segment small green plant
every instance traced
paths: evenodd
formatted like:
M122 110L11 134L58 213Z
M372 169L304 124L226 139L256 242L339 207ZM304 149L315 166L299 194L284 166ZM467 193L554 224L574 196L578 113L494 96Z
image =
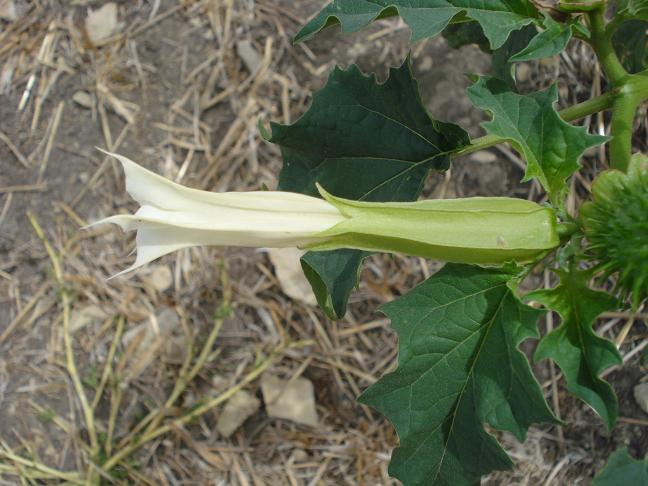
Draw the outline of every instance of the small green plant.
M297 246L311 250L301 262L322 309L333 319L342 317L364 259L373 252L398 252L451 262L407 294L383 307L400 339L398 368L367 389L359 400L382 412L395 426L401 443L391 456L390 473L407 485L471 485L487 472L512 468L513 462L484 426L511 433L522 442L531 423L561 424L548 405L519 343L539 338L534 360L552 359L563 372L568 390L591 406L610 429L619 415L615 391L600 373L622 361L614 343L594 333L593 322L602 312L639 307L648 292L648 157L632 153L633 124L637 110L648 98L647 42L648 4L647 0L619 0L609 21L605 16L608 7L603 0L558 2L449 0L333 0L298 33L295 41L306 41L327 25L339 23L343 31L357 31L379 18L400 15L411 28L413 42L442 33L453 47L475 42L493 56L493 76L474 76L467 94L474 105L490 114L485 136L471 140L462 127L434 119L425 109L408 59L381 84L355 67L334 70L325 87L315 94L309 110L293 125L260 126L265 139L280 146L284 162L277 191L213 194L186 188L164 179L117 155L125 167L128 191L142 205L137 213L107 219L137 232L138 257L133 269L169 252L194 245ZM511 198L479 198L417 202L430 171L447 171L452 159L504 142L510 143L526 162L525 181L536 179L548 196L543 205ZM554 106L559 97L555 86L531 94L519 94L513 74L515 63L558 55L572 39L590 45L607 77L607 92L557 112ZM569 179L581 167L579 160L586 149L608 143L611 169L597 176L590 200L578 211L568 211ZM611 112L609 137L594 135L570 123L606 109ZM518 286L532 270L551 270L560 283L522 295ZM538 320L547 310L559 313L561 325L540 337ZM612 275L618 284L610 293L591 286Z

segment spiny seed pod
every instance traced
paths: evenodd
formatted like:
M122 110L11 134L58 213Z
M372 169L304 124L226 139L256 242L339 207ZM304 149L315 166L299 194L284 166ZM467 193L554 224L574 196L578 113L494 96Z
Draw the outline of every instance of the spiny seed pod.
M587 252L592 258L598 261L598 268L608 276L614 273L618 274L618 285L621 290L632 295L632 303L635 310L648 293L648 157L636 153L631 160L627 174L616 170L605 171L594 182L592 190L593 200L583 205L581 212L581 217L588 243Z

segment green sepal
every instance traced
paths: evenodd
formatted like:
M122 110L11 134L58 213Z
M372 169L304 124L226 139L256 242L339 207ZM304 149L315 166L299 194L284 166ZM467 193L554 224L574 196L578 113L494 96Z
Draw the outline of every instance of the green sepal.
M556 229L556 217L553 209L522 199L499 197L485 197L393 203L375 203L349 200L333 196L318 185L321 196L336 207L346 219L328 230L316 235L321 240L306 247L310 249L327 250L342 248L354 248L369 251L394 252L461 263L500 264L510 261L525 263L534 261L560 244Z

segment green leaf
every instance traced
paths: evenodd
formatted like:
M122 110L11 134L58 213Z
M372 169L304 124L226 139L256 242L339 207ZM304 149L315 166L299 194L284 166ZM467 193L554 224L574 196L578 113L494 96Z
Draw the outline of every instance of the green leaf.
M618 0L615 14L627 19L640 20L648 20L648 0Z
M515 62L511 61L511 57L525 48L537 35L537 31L534 25L528 25L521 29L512 33L504 44L493 52L491 60L491 70L494 76L506 82L511 89L515 91L514 66Z
M442 31L442 35L446 40L449 46L454 49L458 49L466 45L475 44L484 52L491 53L490 47L487 39L484 34L482 29L478 22L474 21L466 21L468 22L451 23Z
M540 59L554 56L564 50L571 38L572 34L572 28L570 24L559 23L553 20L546 12L542 23L545 30L536 35L524 49L510 58L510 62L519 62Z
M573 126L561 119L553 106L557 99L557 90L555 85L545 90L525 95L520 95L511 91L505 82L489 77L480 77L476 83L468 89L469 96L474 105L491 113L492 121L482 124L489 133L505 138L523 155L527 162L524 182L536 176L554 202L567 187L565 180L580 167L578 160L586 149L606 141L606 137L588 134L585 127Z
M336 23L340 24L343 32L356 32L377 19L399 14L410 27L412 32L411 37L412 42L437 35L446 27L452 18L460 14L479 22L493 49L500 47L505 41L511 32L531 23L537 16L537 12L532 3L525 0L446 0L334 0L326 6L310 21L302 28L295 38L296 43L308 39L325 27Z
M636 486L648 484L648 460L636 460L629 454L627 448L622 448L611 454L606 465L597 475L593 481L592 486L610 486L629 485Z
M597 316L603 312L618 309L618 302L609 294L592 290L587 287L589 272L577 272L555 271L560 277L560 284L552 289L536 291L527 295L526 299L536 300L560 315L562 319L561 325L541 340L534 356L534 360L551 359L557 363L565 376L567 389L591 406L601 417L610 429L616 421L618 407L615 393L611 385L598 376L609 367L622 362L615 345L610 341L595 335L592 325Z
M348 249L327 252L312 251L305 254L301 259L302 268L312 287L318 303L330 319L336 319L345 315L347 302L353 289L357 284L360 268L364 259L372 253Z
M400 446L393 452L390 473L407 485L476 485L480 476L494 470L509 469L513 463L494 438L484 430L483 423L512 433L522 441L531 423L546 421L556 423L526 358L517 348L522 341L539 336L536 325L541 312L521 304L509 286L515 276L502 270L448 263L443 269L401 298L382 307L399 336L399 362L397 370L384 376L358 399L385 414L395 427L400 439Z
M345 70L335 69L324 88L315 94L310 108L298 121L289 126L271 124L272 134L269 140L281 146L284 164L279 177L279 189L319 196L315 183L319 183L330 192L349 199L372 201L412 201L418 198L424 181L431 169L444 170L449 166L448 153L469 143L467 133L457 126L433 120L424 108L408 58L401 67L392 69L388 80L382 84L377 83L374 76L364 76L355 65ZM331 316L333 311L340 318L344 313L349 293L356 284L361 261L368 255L358 250L338 251L317 257L310 254L301 260L320 304Z
M631 73L638 73L648 67L648 22L640 20L632 20L623 23L620 27L614 34L612 39L614 47L624 67Z
M495 50L491 50L481 27L476 21L466 22L448 25L443 31L443 35L446 39L451 48L458 48L468 44L475 44L483 51L492 55L491 60L491 68L490 73L495 77L505 81L513 90L515 87L515 80L513 74L513 69L514 63L510 61L511 57L527 47L533 38L539 35L534 25L528 25L519 30L512 32L504 44Z

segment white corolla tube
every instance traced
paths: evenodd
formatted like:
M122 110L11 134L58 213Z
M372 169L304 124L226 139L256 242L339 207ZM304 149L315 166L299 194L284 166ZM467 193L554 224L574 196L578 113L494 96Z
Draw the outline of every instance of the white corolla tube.
M216 193L189 188L173 182L140 166L126 157L106 152L121 162L125 173L127 193L141 205L135 214L115 215L92 224L114 223L126 231L136 230L136 259L132 266L116 275L120 275L140 267L164 255L188 247L204 245L259 247L302 247L317 243L319 239L316 235L333 227L345 219L337 208L325 200L296 193L275 191L230 192Z

